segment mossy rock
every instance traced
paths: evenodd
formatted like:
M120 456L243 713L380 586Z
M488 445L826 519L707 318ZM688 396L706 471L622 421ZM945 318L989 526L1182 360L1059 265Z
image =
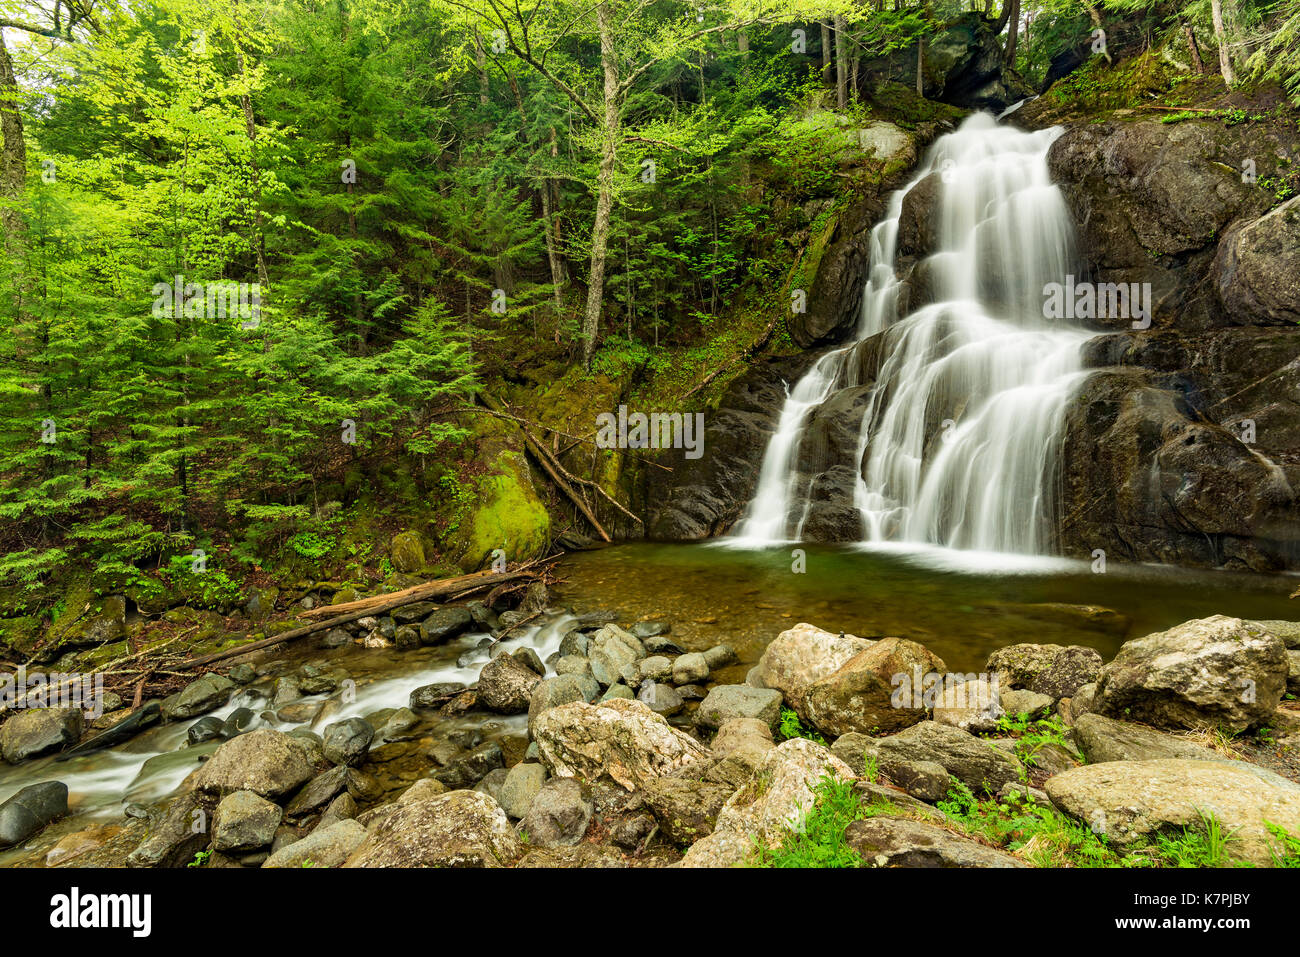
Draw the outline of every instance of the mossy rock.
M423 541L419 533L413 530L408 530L397 534L393 538L390 545L390 555L393 566L398 572L411 573L419 572L426 564L426 559Z
M464 481L472 490L468 511L460 520L448 543L449 552L457 557L457 564L466 569L480 568L490 561L495 549L503 549L510 561L526 560L544 552L550 540L550 516L534 484L530 468L523 452L523 435L518 429L498 419L477 424L478 447L472 464L483 471Z
M41 620L37 615L0 619L0 648L9 649L17 655L25 659L34 652L41 639Z

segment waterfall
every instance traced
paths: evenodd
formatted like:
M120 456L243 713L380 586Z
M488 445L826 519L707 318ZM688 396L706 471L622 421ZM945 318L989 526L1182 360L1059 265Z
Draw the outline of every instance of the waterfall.
M1060 191L1050 181L1045 155L1060 129L1026 132L999 125L989 114L975 114L935 143L914 179L890 197L885 216L870 233L869 267L859 324L852 343L824 354L791 390L765 453L755 493L732 535L740 545L800 540L814 510L832 506L824 487L835 488L834 470L852 472L851 486L839 486L837 509L859 525L855 540L928 543L963 549L1041 554L1048 548L1055 523L1052 494L1064 410L1082 379L1081 346L1092 333L1044 316L1044 286L1078 272L1072 223ZM819 450L809 447L810 426L838 394L868 386L856 447ZM933 206L926 213L933 238L925 256L900 280L899 231L907 195L932 176Z

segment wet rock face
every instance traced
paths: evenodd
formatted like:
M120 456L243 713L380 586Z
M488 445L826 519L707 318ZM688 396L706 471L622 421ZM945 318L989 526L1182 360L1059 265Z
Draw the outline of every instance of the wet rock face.
M741 516L755 488L764 453L775 430L786 395L786 384L795 384L817 357L813 353L757 362L751 370L730 385L717 411L707 414L702 457L686 459L684 449L670 450L659 459L673 471L647 468L649 512L647 535L651 538L674 540L693 540L721 534L731 527Z

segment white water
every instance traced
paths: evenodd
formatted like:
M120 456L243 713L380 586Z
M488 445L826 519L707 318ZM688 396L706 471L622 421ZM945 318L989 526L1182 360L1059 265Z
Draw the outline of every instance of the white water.
M1073 225L1059 190L1050 181L1045 154L1060 130L1024 133L979 113L936 142L912 183L892 195L884 219L872 229L868 279L855 342L823 355L790 393L764 457L754 497L734 530L735 544L763 544L800 539L812 503L809 493L816 476L799 473L800 450L811 414L837 391L859 385L859 345L883 335L882 357L862 422L857 449L838 449L858 473L852 502L861 517L861 539L867 542L912 542L991 552L1043 554L1053 526L1052 484L1065 406L1082 380L1080 348L1092 333L1043 316L1043 287L1077 270ZM935 301L900 317L896 246L904 198L917 184L936 171L941 175L933 218L937 248L923 265Z
M118 818L127 803L150 805L172 794L198 764L199 757L218 748L220 740L187 748L187 731L198 717L150 729L121 745L58 763L53 755L11 766L0 763L0 803L27 785L55 779L68 785L71 814L89 820ZM408 706L410 693L420 686L443 682L473 683L489 659L487 649L476 651L463 666L457 663L458 656L474 648L487 635L473 632L439 648L402 653L400 660L411 664L410 670L381 673L372 680L362 677L357 682L354 699L345 703L339 694L307 697L301 701L335 701L314 720L297 725L275 720L264 692L269 691L269 681L260 681L251 688L238 690L226 705L207 714L224 719L238 707L249 707L259 715L248 728L270 727L287 732L297 727L309 727L321 734L328 723ZM531 646L543 660L557 651L564 635L574 626L575 618L565 613L540 626L524 626L498 645L508 651ZM499 725L522 732L527 718L502 716ZM421 666L416 664L422 654L431 658ZM377 735L372 747L382 744Z

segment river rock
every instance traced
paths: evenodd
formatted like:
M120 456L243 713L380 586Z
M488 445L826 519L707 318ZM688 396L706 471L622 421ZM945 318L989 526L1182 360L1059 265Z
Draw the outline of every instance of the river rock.
M314 831L306 837L278 849L260 865L264 868L301 868L307 866L315 868L331 868L341 866L368 838L367 830L356 820L348 819L339 822L323 830Z
M325 730L323 737L323 752L326 759L338 765L357 765L365 758L375 734L374 728L362 718L354 717L330 725Z
M198 771L193 780L194 789L222 794L243 790L250 790L262 796L274 798L293 790L312 778L312 769L302 749L285 734L274 730L261 728L225 742Z
M664 636L653 636L646 639L643 643L648 655L678 655L683 654L684 650L668 637Z
M164 720L180 720L204 713L225 704L237 686L228 677L215 673L209 673L186 686L181 692L165 700L162 707Z
M1267 720L1275 711L1285 690L1289 666L1282 641L1263 629L1234 618L1217 616L1183 623L1168 630L1126 642L1100 675L1092 711L1105 716L1141 721L1163 729L1193 729L1213 725L1237 732Z
M378 824L346 862L345 867L491 867L512 866L523 855L524 847L511 827L504 811L489 797L478 792L461 790L399 806L392 814Z
M480 671L478 683L478 701L480 705L498 713L509 714L520 714L528 711L532 692L541 679L537 673L512 655L505 654L492 659Z
M1001 692L1000 699L1002 710L1007 714L1012 716L1027 715L1035 718L1054 705L1054 699L1050 696L1023 689L1008 689Z
M1102 656L1094 649L1076 645L1068 646L1026 643L1008 646L997 650L987 659L986 672L997 675L999 687L1003 689L1025 689L1057 699L1074 695L1080 686L1097 680L1102 667Z
M730 868L744 865L751 861L755 852L755 844L753 838L745 832L731 829L715 831L693 844L686 852L680 861L671 866L685 868Z
M799 828L807 812L816 802L814 790L825 776L847 781L853 778L853 772L826 748L804 738L797 738L785 742L769 751L751 779L729 798L717 817L714 831L736 831L765 842L770 846L780 846L792 828Z
M645 656L644 649L638 640L614 625L606 625L593 636L589 645L588 659L592 674L601 685L606 687L618 681L624 667L635 663Z
M499 804L509 817L517 820L523 818L546 780L547 774L545 767L538 763L529 762L518 764L508 770L497 799Z
M925 708L906 695L901 707L895 707L896 675L911 676L945 672L944 662L922 646L907 639L882 638L847 661L836 671L817 680L808 689L805 705L808 720L824 734L834 736L854 731L866 733L890 733L925 719Z
M1170 826L1202 827L1202 815L1213 814L1229 836L1226 849L1229 859L1267 865L1278 842L1268 832L1265 821L1281 827L1293 834L1300 834L1300 786L1270 771L1242 762L1219 762L1178 759L1163 759L1143 761L1115 761L1076 768L1048 779L1044 787L1055 806L1121 845Z
M985 732L994 730L1003 711L996 685L981 676L959 683L946 683L937 695L933 706L932 719L936 722L972 732Z
M933 803L946 797L950 786L948 770L936 761L908 759L880 748L881 740L857 732L840 736L831 747L832 753L839 758L861 778L867 775L868 758L877 772L918 800ZM889 800L899 803L899 795L890 795Z
M61 762L74 756L91 753L123 743L142 731L158 723L161 719L161 707L158 701L149 701L99 734L61 753L55 760Z
M420 625L421 643L426 646L440 645L469 630L473 623L472 616L468 610L459 606L450 606L438 610L429 615Z
M68 812L68 787L61 782L51 781L26 786L0 805L0 849L25 842L54 820Z
M328 650L348 646L353 640L350 632L340 626L328 630L317 639L317 647Z
M647 780L641 790L642 798L660 826L661 832L671 841L679 845L689 845L713 832L716 820L723 807L736 789L728 785L677 777L666 777Z
M1022 868L1030 866L1019 858L964 837L938 825L907 819L882 816L851 822L844 832L844 842L871 865L896 867L995 868Z
M753 678L760 686L780 691L788 705L796 711L802 719L807 720L806 697L813 684L832 675L856 655L868 649L873 642L850 635L836 635L807 623L801 623L782 633L767 646L753 674Z
M215 849L221 851L239 851L256 849L270 845L281 822L283 813L279 806L250 791L237 791L225 796L218 804L212 820L212 844Z
M329 769L313 778L296 794L286 807L286 814L291 817L295 817L310 813L325 805L346 787L349 771L347 766L341 765Z
M473 787L494 770L504 767L504 755L499 743L489 742L480 745L448 766L434 773L434 778L453 790Z
M1225 756L1179 737L1129 722L1118 721L1096 714L1083 714L1077 718L1074 728L1075 736L1083 753L1090 764L1118 761L1137 761L1169 758L1195 760L1222 761Z
M498 767L491 770L478 781L473 790L486 794L499 803L500 792L508 772L504 767Z
M533 730L542 761L556 777L577 777L593 783L606 775L629 790L637 789L645 781L705 760L711 752L687 735L669 726L666 720L639 701L614 700L593 705L576 701L546 710L537 717Z
M541 847L530 850L517 864L517 868L579 868L586 869L627 868L629 864L617 849L603 845L587 843L574 846L565 846Z
M696 727L707 730L717 730L734 719L757 719L773 731L780 722L782 695L779 690L754 688L746 685L719 685L711 689L695 713Z
M183 792L171 800L162 814L151 821L145 838L128 857L127 864L133 867L182 867L191 862L196 854L206 848L210 841L208 826L217 803L216 796L195 789Z
M192 746L223 737L224 723L221 719L214 716L206 716L201 718L187 729L187 741Z
M438 610L439 606L434 602L424 601L407 604L391 610L389 614L397 624L415 624L421 622Z
M728 785L734 789L744 785L762 763L768 753L774 746L772 730L766 722L755 718L732 718L722 724L711 742L713 762L704 775L707 780Z
M593 803L581 783L572 778L554 778L545 782L534 796L518 827L518 833L532 846L577 845L585 835L593 814Z
M1300 622L1296 622L1280 620L1260 620L1248 622L1263 628L1278 637L1288 650L1300 650Z
M684 706L684 701L682 697L672 686L662 682L646 681L641 687L636 699L647 705L656 714L671 716L681 711Z
M628 700L635 700L637 696L629 686L619 683L610 686L596 701L602 702L617 699Z
M680 656L673 662L672 677L673 682L678 685L686 685L701 682L708 678L710 670L707 660L702 653L688 653Z
M707 649L703 653L706 663L710 670L713 671L734 663L739 660L737 654L729 645L720 644Z
M573 702L585 702L593 700L599 693L599 688L589 696L590 686L579 676L569 674L542 680L535 685L531 694L528 712L528 724L530 735L536 737L535 727L538 717L546 711L558 706Z
M645 620L634 623L631 627L630 631L633 636L642 640L671 633L671 624L664 620Z
M458 682L441 682L423 686L412 691L409 700L409 707L415 711L422 711L432 710L439 707L455 695L465 690L465 684Z
M78 708L34 708L20 710L0 726L0 753L8 763L14 764L57 750L76 745L80 738L84 727L84 715Z
M993 795L1005 782L1019 780L1024 770L1022 763L1012 754L990 746L989 742L977 738L967 732L931 721L923 721L893 736L878 739L877 746L881 756L912 762L934 761L977 793L984 790Z

